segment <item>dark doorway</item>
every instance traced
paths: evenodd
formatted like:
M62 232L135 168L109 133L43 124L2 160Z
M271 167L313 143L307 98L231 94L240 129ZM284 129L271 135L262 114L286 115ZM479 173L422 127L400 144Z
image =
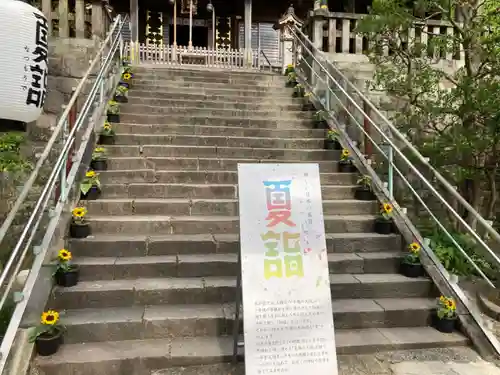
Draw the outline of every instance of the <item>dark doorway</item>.
M208 27L198 27L194 26L192 34L192 42L194 47L208 47ZM189 42L189 25L177 25L177 46L188 46ZM173 25L170 25L169 32L170 39L168 44L172 45L174 41L173 38L174 33L173 29Z

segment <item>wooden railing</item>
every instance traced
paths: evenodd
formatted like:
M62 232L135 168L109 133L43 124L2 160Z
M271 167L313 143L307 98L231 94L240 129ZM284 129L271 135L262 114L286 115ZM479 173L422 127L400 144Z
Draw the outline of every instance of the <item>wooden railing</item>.
M112 21L112 10L107 1L95 0L38 0L36 4L45 15L49 22L49 32L51 36L63 38L68 38L72 37L79 38L95 38L93 37L103 38Z
M364 14L325 12L324 17L309 19L306 25L308 34L314 38L314 34L323 38L319 43L314 43L317 47L331 53L356 54L364 54L369 48L368 41L355 32L358 22L363 18ZM452 36L454 32L452 25L448 22L435 20L429 20L424 23L417 24L408 31L408 40L413 41L418 41L426 46L434 35L445 35ZM450 51L432 51L428 48L429 53L432 53L436 58L444 60L463 60L463 51L458 50L454 53ZM387 55L389 54L389 48L384 48L380 53ZM315 28L320 28L321 32L315 34Z

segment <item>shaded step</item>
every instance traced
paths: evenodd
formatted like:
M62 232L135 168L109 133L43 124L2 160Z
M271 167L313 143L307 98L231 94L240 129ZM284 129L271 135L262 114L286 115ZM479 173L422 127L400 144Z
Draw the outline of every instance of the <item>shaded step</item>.
M201 79L216 79L214 78L225 79L231 82L231 81L244 79L255 82L283 81L286 78L273 72L260 71L228 70L207 69L203 67L199 68L177 68L169 66L156 65L150 66L139 65L134 67L134 73L139 76L148 75L152 75L170 80L171 79L184 79L191 77Z
M283 148L254 148L246 147L242 144L248 144L253 142L242 139L235 139L235 142L231 142L231 138L226 138L226 143L232 143L234 147L214 146L207 146L195 145L191 146L177 145L151 145L135 146L131 145L107 146L106 150L109 155L113 157L192 157L215 158L237 158L260 159L287 160L291 161L296 160L304 161L339 160L340 151L332 150L325 150L295 149L286 143L286 140L278 141L283 145L291 147ZM310 141L304 142L290 141L291 144L297 144L305 146L314 142ZM206 139L198 143L208 143ZM156 142L161 143L161 136ZM242 145L240 146L236 145L239 141ZM318 144L324 141L317 141Z
M185 125L200 125L242 127L270 128L275 129L282 127L287 128L303 128L312 127L312 120L308 119L298 119L292 118L288 119L284 119L277 117L272 118L256 117L243 118L227 117L188 115L173 115L145 114L126 112L126 107L120 115L120 119L125 122L143 124L168 124L177 123Z
M262 110L285 111L302 111L302 105L298 103L296 104L280 104L276 103L271 105L266 102L256 103L241 102L226 100L228 101L200 100L185 100L172 98L170 99L138 96L133 89L128 97L128 104L131 105L167 106L174 108L206 108L204 107L233 110Z
M237 184L238 180L237 172L224 171L155 171L151 169L143 169L141 170L113 170L100 172L100 181L105 184L120 183L179 183L204 184L215 184L219 183L226 184ZM322 184L337 185L355 185L358 177L355 173L320 173L320 179Z
M239 216L238 199L186 199L182 198L174 199L170 198L162 199L146 199L142 198L136 199L118 199L102 199L83 202L88 209L90 215L102 216L107 215L168 215L179 216L202 215L216 215ZM377 202L367 201L347 200L323 200L323 213L326 215L341 215L372 214L376 212L377 208Z
M174 235L154 236L124 234L120 235L111 235L95 234L85 239L69 239L71 250L82 256L93 257L103 256L108 257L118 257L155 255L235 253L239 252L239 234L232 234ZM397 252L402 251L401 238L398 234L382 235L374 233L326 233L328 253L341 253L354 252L358 253Z
M96 234L101 233L105 233L150 234L190 234L209 233L216 234L239 233L239 217L233 216L180 216L176 217L168 216L158 216L93 216L88 219L92 228L92 233ZM328 233L360 233L373 231L375 215L353 215L349 216L345 215L331 216L324 216L325 230Z
M189 170L206 171L221 170L236 171L238 163L276 163L276 160L262 159L247 159L241 158L237 159L223 158L225 159L215 158L159 157L111 157L108 161L108 169L113 170L134 170L141 169L170 170ZM327 173L338 172L338 161L306 161L306 163L318 164L321 173ZM279 160L280 163L302 163L302 161Z
M157 134L161 136L184 135L236 137L273 138L285 139L293 135L293 138L301 140L308 138L324 139L326 134L325 130L311 129L293 129L284 127L277 129L235 127L223 126L193 125L187 125L182 123L176 124L133 124L124 122L115 126L117 133L117 140L121 140L124 135L128 135L150 137ZM174 138L183 139L179 137L171 137Z
M238 75L229 76L217 75L194 74L186 75L185 73L177 71L176 73L158 73L149 71L149 72L140 73L135 75L134 83L136 80L153 80L166 82L185 83L192 83L199 84L203 83L213 85L217 84L221 85L236 84L252 85L254 87L284 87L287 79L283 76L255 76L251 78L253 76Z
M228 277L176 278L150 278L90 281L83 281L73 287L68 288L56 287L53 292L53 298L48 305L56 309L71 309L117 307L126 307L136 305L196 304L226 303L235 301L236 279L233 275ZM392 298L427 297L433 290L433 285L430 279L424 278L407 278L398 274L330 274L331 292L333 300L344 298Z
M255 82L247 81L240 81L227 83L206 81L197 80L193 81L177 80L169 80L167 81L161 78L148 77L142 76L133 79L133 87L138 89L148 87L154 90L162 90L165 88L175 88L180 90L197 88L196 89L204 91L215 90L219 91L224 90L230 90L236 92L251 92L275 95L292 95L293 88L286 87L285 81L270 85L269 82L262 82L262 84L255 84Z
M238 197L238 186L231 184L180 184L146 183L142 184L136 183L132 183L127 185L121 184L108 184L101 187L102 192L101 197L104 198L155 198L157 199L176 198L233 199ZM321 188L323 199L346 199L353 198L356 186L352 185L323 185Z
M63 345L55 355L48 357L37 357L33 364L39 375L95 374L118 375L124 375L123 369L127 368L127 373L134 374L149 374L149 371L176 366L184 366L230 362L232 357L233 345L233 340L231 336L219 337L176 338L170 339L113 341L93 343ZM338 354L348 354L375 353L381 350L389 350L423 348L460 346L468 344L468 339L458 333L444 334L430 327L414 327L412 328L377 328L354 330L336 330L335 337Z
M63 322L67 328L65 343L96 342L147 339L160 339L170 337L217 336L228 335L232 333L234 318L234 304L221 305L177 305L139 306L121 308L70 310L66 312L63 318ZM404 300L388 298L386 299L343 299L332 302L332 307L336 329L347 329L401 327L415 327L427 325L432 310L435 306L435 300L426 298L409 298Z
M133 257L86 257L82 254L75 258L75 263L81 267L81 281L145 278L178 277L238 276L237 254L191 254ZM329 269L331 274L349 273L353 274L372 273L398 273L400 261L400 253L390 252L388 253L347 253L329 254Z

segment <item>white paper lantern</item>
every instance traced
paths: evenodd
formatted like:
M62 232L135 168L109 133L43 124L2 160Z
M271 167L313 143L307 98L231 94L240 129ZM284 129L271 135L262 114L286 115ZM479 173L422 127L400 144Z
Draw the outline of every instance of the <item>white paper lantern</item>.
M35 121L41 114L47 91L48 59L48 23L42 12L28 4L17 0L0 0L0 119L6 119L27 122Z

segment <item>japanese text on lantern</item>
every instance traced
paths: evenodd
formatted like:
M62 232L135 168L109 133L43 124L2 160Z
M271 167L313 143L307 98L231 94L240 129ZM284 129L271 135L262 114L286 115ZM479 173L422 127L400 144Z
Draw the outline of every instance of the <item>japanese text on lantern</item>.
M300 244L300 233L297 229L296 225L292 220L292 209L291 190L292 180L285 180L281 181L263 181L265 189L267 212L265 219L267 222L266 229L268 230L260 235L265 247L264 270L264 276L267 280L274 277L278 278L303 277L304 275L302 254Z

